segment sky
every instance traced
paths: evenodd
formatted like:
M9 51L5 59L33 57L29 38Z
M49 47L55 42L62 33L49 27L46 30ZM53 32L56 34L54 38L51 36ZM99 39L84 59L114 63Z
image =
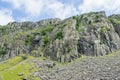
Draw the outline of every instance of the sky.
M0 0L0 25L5 25L9 23L9 22L13 22L15 21L19 22L26 21L34 21L32 22L38 21L43 19L54 18L58 18L63 19L67 18L71 16L78 15L85 13L91 12L105 11L107 15L116 14L120 14L120 0Z

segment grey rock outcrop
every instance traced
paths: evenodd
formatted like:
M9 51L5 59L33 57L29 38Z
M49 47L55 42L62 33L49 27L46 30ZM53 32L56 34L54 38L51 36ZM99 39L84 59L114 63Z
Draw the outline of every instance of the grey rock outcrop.
M120 49L120 15L112 15L108 17L106 15L104 11L100 11L102 12L92 12L83 14L78 16L74 16L64 20L56 19L58 18L53 19L49 19L43 20L36 22L13 22L3 27L0 27L0 52L0 60L5 59L5 60L11 57L16 56L22 53L27 53L36 57L42 55L48 58L62 62L69 62L81 56L81 55L94 56L102 56L113 52L119 49ZM42 52L43 52L43 54L39 54Z
M78 43L79 35L77 31L76 30L76 20L70 19L65 23L68 25L64 26L62 33L63 37L62 39L57 39L47 47L44 51L45 53L43 54L49 58L50 56L50 58L58 61L63 62L67 61L68 62L72 60L73 60L79 56L78 51L77 45Z
M113 52L119 49L120 49L120 41L119 32L120 31L116 32L115 28L112 23L108 20L108 18L105 13L105 12L101 11L103 12L93 12L81 15L82 16L78 16L74 19L70 19L74 21L73 22L69 21L63 29L63 39L58 40L58 39L54 41L45 49L45 56L50 57L52 59L63 62L67 61L67 62L75 59L79 57L81 54L89 56L102 56ZM71 51L69 53L69 51L67 52L70 48ZM75 19L78 22L74 22ZM69 18L68 20L70 20ZM76 28L77 26L77 30Z
M120 38L118 34L115 30L113 26L109 21L104 12L100 12L99 14L97 13L92 13L90 14L89 12L87 18L89 18L93 20L91 20L91 21L88 19L86 20L90 21L91 22L91 23L87 25L86 24L87 29L83 30L82 36L79 40L78 47L79 47L78 51L83 54L95 56L99 56L101 55L101 56L112 52L118 49L120 49ZM85 15L81 16L84 17L84 16ZM96 18L93 17L97 17L98 18ZM92 19L92 18L94 18L94 19Z

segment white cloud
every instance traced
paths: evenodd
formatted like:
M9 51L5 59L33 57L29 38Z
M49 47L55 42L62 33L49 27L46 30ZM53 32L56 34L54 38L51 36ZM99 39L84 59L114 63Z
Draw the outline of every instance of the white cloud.
M106 11L106 12L108 15L116 13L120 13L120 7L119 9L120 5L120 0L88 0L90 1L86 0L83 0L83 5L82 3L79 7L79 12L82 13L86 13L92 11Z
M31 16L36 16L40 15L41 12L43 8L44 4L44 2L43 4L44 0L2 0L9 3L13 5L15 9L19 9L23 11L24 12L25 12Z
M10 10L4 9L0 9L0 25L5 25L9 22L13 22L14 20L14 18L12 16L12 12Z
M53 17L64 19L71 16L75 15L79 13L86 13L92 11L106 11L107 14L120 13L120 8L119 10L120 4L120 0L83 0L83 3L77 3L80 4L78 8L76 5L76 8L73 4L63 3L59 0L1 0L9 3L13 6L13 11L14 9L19 10L26 14L25 17L26 15L26 17L18 19L19 21L32 20L34 21L36 19L38 20L39 18L48 17L46 18L51 17L55 18ZM44 16L42 15L45 14ZM18 15L17 17L19 17Z
M47 10L50 10L50 13L54 15L55 17L63 19L67 17L69 17L73 15L76 15L78 12L74 6L69 4L65 4L58 2L53 2L55 3L51 3L47 8Z
M28 15L27 17L31 18L29 17L33 18L41 16L42 12L43 14L45 13L49 15L52 15L52 17L55 17L63 19L72 15L78 14L77 13L76 9L73 5L61 3L60 1L56 0L2 0L9 3L13 5L14 7L14 9L19 9L23 11Z

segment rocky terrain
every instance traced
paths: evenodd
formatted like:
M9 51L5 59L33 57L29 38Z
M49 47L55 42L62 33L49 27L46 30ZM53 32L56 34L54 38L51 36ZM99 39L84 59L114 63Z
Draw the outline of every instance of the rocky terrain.
M108 16L106 15L104 11L100 11L102 12L92 12L74 16L68 18L63 20L57 19L59 18L40 20L42 21L32 22L27 21L25 22L11 22L4 26L0 26L0 66L1 64L0 71L0 79L6 80L11 79L13 75L14 77L15 75L14 80L22 80L39 80L39 79L46 80L120 80L119 69L119 61L120 55L115 53L119 53L120 47L120 14L115 14ZM25 69L26 73L24 74L20 72L24 71L21 69ZM113 54L114 53L114 56L110 57L105 55L109 55ZM16 70L19 66L20 70L20 71L16 72ZM88 58L83 59L82 56L87 56ZM18 58L19 56L18 61L14 60L15 57L15 60L17 56ZM31 62L35 69L31 68ZM30 68L27 68L21 65L22 64ZM10 76L6 76L5 74L9 75L8 74L8 73L12 75ZM34 79L33 77L38 78L38 79ZM29 75L29 78L25 77ZM5 77L9 77L8 79ZM66 63L67 65L64 64ZM10 68L13 67L12 69Z
M103 11L99 12L92 12L71 17L64 20L56 19L58 18L53 19L49 19L43 20L36 22L13 22L6 24L8 25L2 26L0 28L0 57L0 61L5 60L18 55L23 54L23 53L32 55L37 57L41 56L44 56L53 60L55 60L61 62L70 62L78 58L82 55L93 56L102 56L108 54L117 50L120 49L120 31L119 33L120 27L119 25L120 21L120 16L119 14L117 15L106 16L105 12Z
M12 58L6 61L1 62L0 65L0 80L120 80L120 50L119 50L115 52L105 56L97 57L83 56L71 62L63 63L51 60L46 58L40 57L36 58L31 56L25 57L25 55L14 57L16 58Z
M42 69L38 71L33 74L33 76L40 78L42 80L120 80L120 51L119 51L115 53L111 55L111 54L107 56L101 57L85 57L78 59L77 60L70 63L69 64L67 63L63 65L59 66L54 66L52 65L53 63L52 61L46 61L42 62L42 64L39 60L35 60L33 61L37 67L41 68ZM44 66L43 68L43 63L46 64L48 62L49 62L49 66L50 65L53 67L45 67L45 65Z

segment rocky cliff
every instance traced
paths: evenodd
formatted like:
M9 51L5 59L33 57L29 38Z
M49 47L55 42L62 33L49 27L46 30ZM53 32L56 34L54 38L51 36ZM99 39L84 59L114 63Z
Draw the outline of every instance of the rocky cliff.
M119 14L108 16L107 17L104 11L100 11L102 12L94 12L86 13L84 14L71 17L64 20L56 19L58 18L52 19L48 19L36 22L13 22L8 24L4 26L0 26L0 61L5 60L12 57L16 56L20 54L29 54L37 57L42 56L44 56L48 58L62 62L69 62L81 56L81 55L94 56L102 56L113 52L119 49L120 49L120 16Z

